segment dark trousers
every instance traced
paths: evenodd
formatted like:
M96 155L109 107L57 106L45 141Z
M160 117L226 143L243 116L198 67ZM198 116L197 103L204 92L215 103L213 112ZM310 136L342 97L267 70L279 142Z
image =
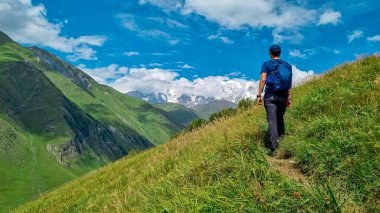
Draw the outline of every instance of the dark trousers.
M287 97L274 95L275 94L269 94L264 97L264 104L267 116L268 123L269 141L269 148L273 151L278 148L280 140L280 137L285 134L284 118L283 117L285 113L286 109L287 101Z

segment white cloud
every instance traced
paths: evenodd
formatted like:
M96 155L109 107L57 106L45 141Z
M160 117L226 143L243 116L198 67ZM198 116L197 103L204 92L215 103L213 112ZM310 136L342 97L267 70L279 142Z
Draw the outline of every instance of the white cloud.
M88 68L83 64L79 64L78 68L85 72L97 81L102 84L107 84L107 80L120 78L127 74L129 69L128 67L121 66L114 64L110 64L109 66L105 67L101 67L92 69Z
M185 64L181 67L184 69L192 69L195 67L188 65L190 64Z
M141 53L132 51L130 52L124 52L123 55L129 56L129 57L141 55L139 54Z
M317 48L313 48L301 50L291 50L289 51L289 55L292 57L304 58L304 59L308 58L312 56L318 52L323 50L324 51L329 51L329 52L333 51L325 47L315 47Z
M299 44L304 38L304 36L296 30L286 31L284 31L280 29L274 29L272 32L272 34L274 38L274 43L281 43L285 41L289 41L293 43Z
M338 49L334 49L333 52L336 54L340 54L341 52L342 51Z
M168 41L170 45L175 45L179 43L180 41L180 39L171 39Z
M177 0L139 0L139 4L143 5L144 4L149 3L163 8L169 10L179 9L183 5Z
M90 49L87 45L83 45L79 47L76 47L74 53L74 54L67 56L67 57L70 61L74 61L75 62L81 59L86 60L97 60L96 53L96 51L91 48Z
M191 13L195 13L205 17L209 20L217 22L220 25L229 29L240 29L245 27L260 28L266 27L273 30L273 35L276 41L285 41L283 40L297 41L304 37L298 33L298 28L317 22L317 10L305 8L296 3L283 0L268 1L266 0L199 0L187 0L184 5L183 13L186 14ZM285 32L289 35L284 35Z
M118 17L117 18L121 20L123 22L121 23L123 27L129 30L133 31L137 31L138 29L138 27L135 20L135 16L134 16L130 14L120 14L116 16Z
M228 74L227 75L227 76L232 77L236 77L243 76L244 79L245 77L245 75L238 71L234 71L236 72L232 72Z
M160 63L151 63L149 64L148 65L148 66L153 67L160 67L164 65Z
M30 0L2 0L0 4L0 29L14 39L19 42L23 43L48 47L67 53L73 53L69 58L77 60L82 59L91 60L95 58L96 51L88 46L102 46L106 40L106 37L94 35L90 36L81 36L77 38L62 36L61 32L64 25L67 21L63 19L63 22L55 23L50 22L46 17L47 11L43 4L35 5L34 6Z
M306 58L306 54L302 53L300 50L290 50L289 53L290 56L295 57L302 58Z
M160 24L165 24L169 27L172 28L187 29L190 27L176 20L168 18L165 17L165 18L157 16L153 16L155 17L149 17L145 19L147 19L156 22Z
M355 31L347 36L348 40L348 43L352 43L355 39L360 38L362 37L364 33L362 32L364 31L356 30Z
M151 54L154 56L164 56L171 55L171 53L167 53L166 51L166 53L160 52L156 52Z
M160 29L151 28L147 29L142 28L139 24L140 22L145 21L148 19L158 22L163 22L165 21L158 17L151 17L147 18L143 17L139 17L131 14L123 13L124 14L119 14L115 17L120 20L122 26L126 29L135 32L138 36L150 39L160 39L164 40L170 44L171 45L175 45L179 43L181 39L175 38L174 38L168 33ZM181 23L174 23L172 20L170 23L171 25L175 25L175 24L179 25ZM169 26L169 21L168 24Z
M376 42L380 41L380 35L374 35L376 36L369 37L368 36L367 41Z
M319 20L318 25L323 25L328 24L337 25L340 21L341 16L342 16L340 12L339 11L327 10L321 15Z
M226 44L232 44L235 42L229 38L225 36L223 36L220 34L216 34L214 35L210 35L208 38L208 40L219 40Z
M278 28L292 28L302 26L315 20L316 12L315 10L309 10L291 3L281 0L274 1L258 0L210 0L206 1L202 0L187 0L184 7L185 12L193 12L201 15L220 24L229 28L236 29L246 25L257 28L263 27Z
M140 4L150 3L166 10L175 10L180 11L185 15L193 13L204 17L209 20L217 23L223 27L229 29L239 29L247 27L251 27L256 29L260 29L264 27L271 29L275 42L290 41L294 43L299 43L304 38L299 32L299 28L312 24L332 24L336 25L340 20L341 16L340 12L329 9L323 13L319 10L307 8L304 1L272 0L184 0L140 0ZM226 37L224 40L229 41Z
M297 85L301 84L306 81L312 78L316 75L313 70L305 71L303 71L299 69L295 66L292 66L293 74L293 85L297 86Z
M167 95L170 101L174 101L183 94L198 96L199 95L209 97L223 98L232 101L236 102L244 97L255 98L258 88L258 81L249 80L242 78L238 78L239 73L235 72L225 76L210 76L203 78L197 78L192 80L182 77L181 78L179 73L172 70L169 70L157 68L147 69L149 68L130 68L119 66L115 64L112 64L106 67L91 69L86 68L84 65L78 66L83 70L90 75L96 80L101 83L109 85L119 91L124 93L135 90L147 93L162 93ZM314 75L313 71L304 72L294 66L293 67L293 82L296 84Z
M185 29L189 28L188 26L181 23L181 22L171 19L166 19L166 22L169 27L174 28L181 28Z

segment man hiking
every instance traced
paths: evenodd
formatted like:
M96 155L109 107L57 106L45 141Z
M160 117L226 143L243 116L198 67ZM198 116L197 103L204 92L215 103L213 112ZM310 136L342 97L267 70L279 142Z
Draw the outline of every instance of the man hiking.
M280 59L281 49L279 45L274 44L269 48L269 53L271 60L264 62L261 69L261 76L259 84L259 88L257 97L258 105L264 104L267 116L269 137L269 145L268 154L272 156L277 148L278 148L281 136L285 133L284 121L283 117L287 107L291 106L290 92L292 81L292 66L288 63ZM265 94L263 99L262 95L264 88L265 85Z

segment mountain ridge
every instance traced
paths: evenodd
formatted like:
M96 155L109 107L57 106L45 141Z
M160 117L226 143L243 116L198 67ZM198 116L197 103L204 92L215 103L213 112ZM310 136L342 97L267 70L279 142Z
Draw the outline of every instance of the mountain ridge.
M208 119L211 114L229 108L237 108L237 103L232 102L225 99L218 99L214 97L197 96L193 95L194 96L183 94L174 100L173 98L168 98L166 94L160 93L157 94L153 93L145 93L138 91L131 91L126 94L139 99L147 101L153 104L157 104L172 103L179 104L184 106L195 111L198 115L204 119Z
M0 133L0 147L4 147L0 152L1 191L0 204L5 209L15 206L67 181L107 164L128 154L144 150L165 142L174 134L187 126L178 117L174 117L169 113L146 102L120 93L110 87L99 84L88 75L79 69L48 52L37 47L24 47L11 40L6 34L0 33ZM13 186L12 190L7 186ZM19 168L15 169L16 164Z

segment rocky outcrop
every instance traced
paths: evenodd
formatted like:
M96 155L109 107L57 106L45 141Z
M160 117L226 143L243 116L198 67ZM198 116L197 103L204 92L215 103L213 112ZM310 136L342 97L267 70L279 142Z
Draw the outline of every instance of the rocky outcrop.
M73 82L78 86L86 91L91 94L90 92L90 88L95 82L91 77L74 66L64 61L59 59L54 55L40 48L33 46L28 48L35 54L35 55L39 60L43 62L48 66L50 70L53 70L58 72Z

